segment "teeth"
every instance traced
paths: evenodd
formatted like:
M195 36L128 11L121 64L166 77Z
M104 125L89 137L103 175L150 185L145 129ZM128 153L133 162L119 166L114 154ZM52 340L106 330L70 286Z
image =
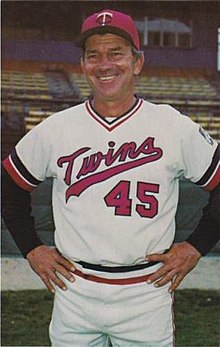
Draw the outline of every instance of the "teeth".
M107 81L112 79L115 77L113 76L107 76L103 77L99 77L99 79L103 81Z

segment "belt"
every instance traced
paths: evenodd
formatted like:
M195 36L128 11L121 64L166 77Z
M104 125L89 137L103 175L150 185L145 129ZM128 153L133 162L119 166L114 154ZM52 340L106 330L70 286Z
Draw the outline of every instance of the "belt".
M97 264L92 264L82 261L76 261L76 263L80 264L83 268L98 271L112 273L120 273L134 271L141 270L155 265L159 263L158 261L145 263L143 264L139 264L128 266L118 266L112 267L108 266L104 266Z
M74 274L86 280L92 281L94 282L115 285L126 285L139 283L147 281L149 277L152 273L145 274L140 276L136 275L135 277L117 278L106 278L92 274L88 273L84 273L80 270L79 269L75 269ZM77 261L79 262L74 262L80 265L85 269L97 271L109 273L125 273L144 269L155 265L159 263L160 262L151 262L143 264L139 264L130 266L120 266L112 267L104 266L96 264L92 264L81 261Z

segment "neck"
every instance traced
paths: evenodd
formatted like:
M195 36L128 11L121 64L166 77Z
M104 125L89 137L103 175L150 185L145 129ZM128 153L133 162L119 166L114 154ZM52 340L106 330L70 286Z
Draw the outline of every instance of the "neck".
M131 109L134 104L137 98L133 95L124 100L116 101L105 101L95 98L92 101L93 108L94 108L96 112L104 117L118 117L125 113L130 109Z

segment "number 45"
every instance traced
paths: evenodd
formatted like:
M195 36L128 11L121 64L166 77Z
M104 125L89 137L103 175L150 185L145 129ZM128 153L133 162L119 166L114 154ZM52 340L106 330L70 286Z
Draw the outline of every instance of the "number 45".
M131 182L129 181L120 181L104 198L105 202L108 207L115 207L115 215L127 216L131 216L132 206L132 199L129 198L130 194L130 190ZM141 217L150 218L155 217L158 213L158 201L155 196L148 193L159 193L159 185L150 183L142 182L137 182L137 197L142 204L136 204L136 211Z

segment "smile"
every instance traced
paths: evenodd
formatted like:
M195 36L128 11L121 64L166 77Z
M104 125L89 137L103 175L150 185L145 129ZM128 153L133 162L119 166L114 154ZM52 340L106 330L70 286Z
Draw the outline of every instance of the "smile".
M114 79L115 77L116 79L116 75L113 75L109 76L102 76L98 77L99 80L104 81L110 81Z

